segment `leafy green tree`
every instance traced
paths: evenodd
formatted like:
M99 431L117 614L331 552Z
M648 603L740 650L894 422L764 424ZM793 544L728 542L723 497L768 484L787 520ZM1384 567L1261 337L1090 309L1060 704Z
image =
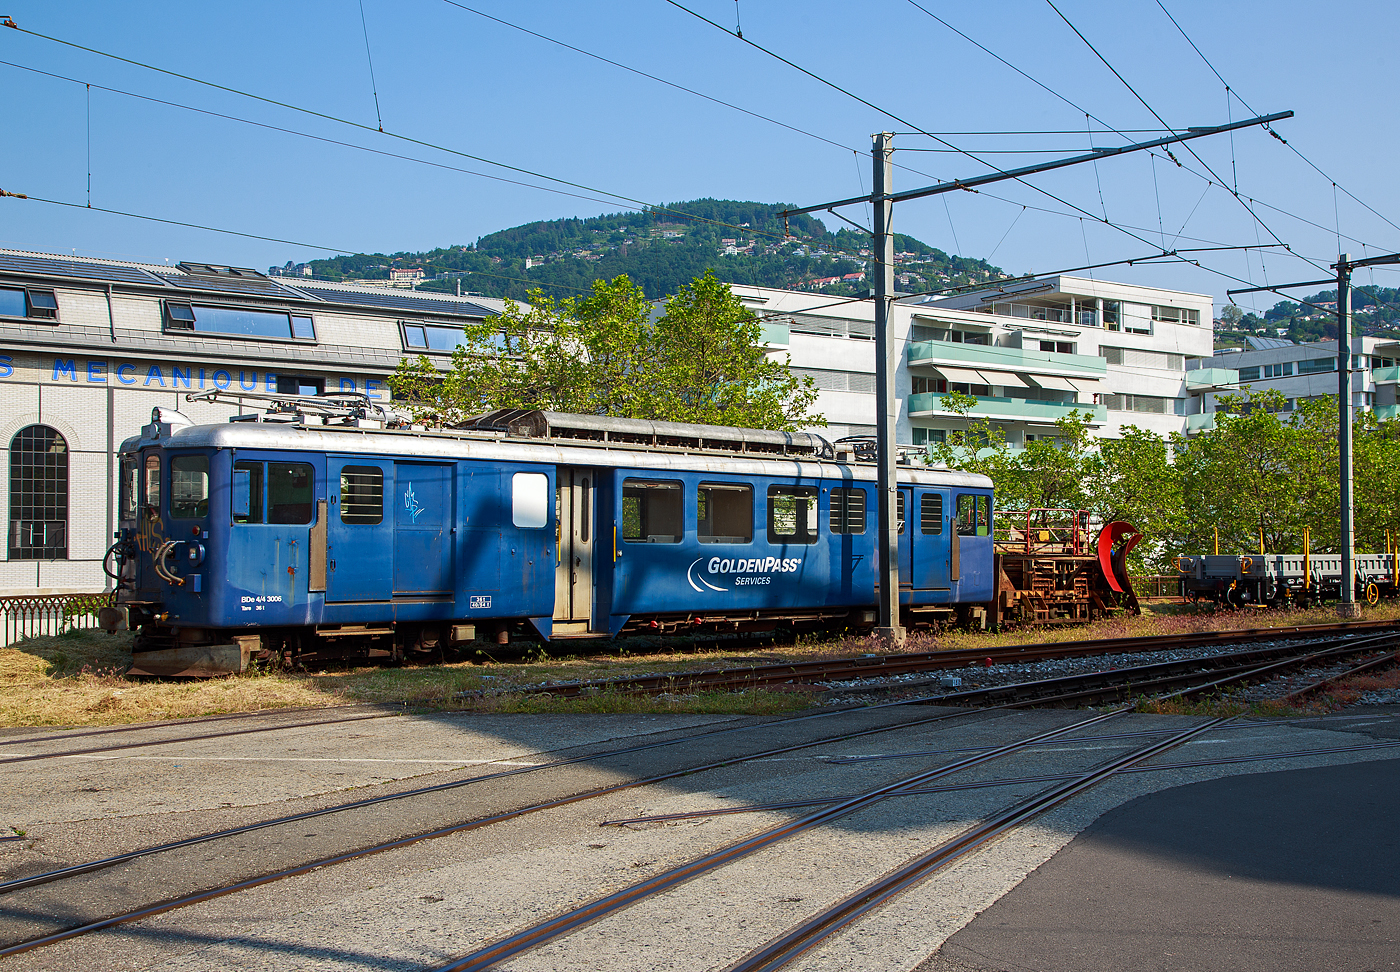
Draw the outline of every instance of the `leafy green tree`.
M1085 485L1089 506L1104 523L1120 520L1133 524L1146 538L1130 555L1131 569L1158 572L1170 572L1186 519L1179 468L1172 461L1168 442L1156 433L1130 425L1121 429L1120 438L1100 441L1098 451L1087 464Z
M931 443L925 461L931 464L940 464L951 468L990 476L997 483L1010 461L1010 452L1004 430L984 418L969 419L971 411L978 403L977 397L950 390L939 398L942 409L955 415L967 422L967 429L948 431L944 441Z
M760 322L721 281L709 270L666 301L665 310L649 334L647 365L652 379L646 386L641 417L708 424L787 430L826 423L823 417L810 412L818 394L812 378L800 379L789 371L787 363L772 359L762 344Z
M1354 428L1353 443L1353 459L1355 510L1354 519L1356 550L1385 552L1387 533L1393 544L1400 536L1400 462L1400 419L1378 420L1373 412L1368 411L1358 415Z
M1243 395L1219 397L1214 427L1189 438L1174 434L1175 463L1181 479L1183 508L1190 513L1177 539L1184 550L1212 550L1217 527L1222 553L1257 551L1262 530L1264 546L1271 551L1300 550L1302 529L1313 527L1314 549L1326 550L1329 539L1335 545L1335 530L1328 531L1324 510L1336 510L1335 463L1335 434L1328 435L1325 418L1328 402L1304 402L1297 411L1285 414L1283 397L1275 390L1255 392L1246 387Z
M1090 433L1088 416L1075 410L1056 421L1056 434L1052 437L1041 437L1027 443L1024 449L1009 456L997 485L1002 494L997 504L1005 509L1044 509L1077 510L1089 508L1089 497L1085 489L1088 469L1095 456L1096 445Z
M818 394L812 379L798 379L783 362L772 359L761 342L761 325L724 284L707 272L669 299L661 316L653 321L653 305L625 275L609 281L595 281L589 296L556 301L535 290L527 308L508 300L503 314L464 328L464 338L445 373L424 356L404 359L389 382L397 398L409 405L418 419L448 424L498 408L538 409L600 415L786 430L825 424L823 417L810 411Z

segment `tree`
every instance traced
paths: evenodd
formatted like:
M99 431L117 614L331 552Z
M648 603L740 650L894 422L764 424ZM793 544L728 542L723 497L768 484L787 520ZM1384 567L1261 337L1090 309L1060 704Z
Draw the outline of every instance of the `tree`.
M1152 572L1170 571L1186 519L1179 468L1172 462L1168 443L1156 433L1130 425L1121 429L1120 438L1100 441L1098 452L1087 465L1085 485L1089 506L1103 522L1122 520L1133 524L1144 536L1145 542L1134 548L1130 556L1134 569L1142 568Z
M1400 537L1400 476L1395 473L1400 467L1400 419L1377 420L1373 411L1357 415L1353 439L1354 451L1355 538L1358 550L1385 551L1387 532L1392 542Z
M709 270L666 301L665 310L650 332L647 363L652 379L647 385L641 417L708 424L787 430L826 423L823 417L809 412L818 394L811 377L800 379L788 370L789 355L782 363L769 356L762 343L760 322L721 281Z
M1329 543L1335 544L1336 530L1327 523L1336 520L1335 403L1331 403L1332 431L1328 432L1325 416L1328 401L1304 402L1295 413L1284 413L1284 400L1276 390L1256 392L1246 388L1244 394L1219 397L1214 427L1189 438L1174 434L1175 463L1181 477L1183 507L1188 515L1177 541L1185 551L1213 550L1215 531L1219 531L1221 550L1226 553L1257 551L1262 530L1265 548L1272 552L1300 551L1303 527L1313 527L1314 550L1326 550Z
M1009 462L1009 451L1004 431L984 418L970 419L969 414L978 403L977 397L950 390L939 398L942 410L955 414L968 423L967 430L954 430L947 432L944 441L931 443L925 461L930 464L939 464L955 469L986 475L992 478L997 486Z
M1010 456L997 485L1002 492L997 504L1006 509L1049 509L1076 510L1089 508L1089 498L1085 490L1088 468L1095 454L1096 444L1089 430L1089 416L1076 410L1056 420L1056 434L1052 437L1042 436L1026 444L1024 449Z
M1243 311L1237 306L1232 303L1228 305L1221 311L1220 320L1228 326L1232 328L1239 324L1242 318L1245 316Z
M707 272L667 301L662 315L653 321L654 306L626 276L594 281L590 295L557 301L535 289L527 308L508 300L503 314L464 328L464 341L453 353L451 369L443 373L425 356L402 361L389 383L397 398L407 403L417 419L447 424L499 408L537 409L612 416L786 430L826 423L823 417L810 411L818 393L813 382L791 374L786 363L772 359L761 342L761 325L724 284Z

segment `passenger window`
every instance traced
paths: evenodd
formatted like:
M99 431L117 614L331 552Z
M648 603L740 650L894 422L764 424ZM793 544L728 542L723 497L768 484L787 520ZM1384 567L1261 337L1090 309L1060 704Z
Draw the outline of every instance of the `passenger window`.
M139 497L138 468L135 456L125 455L121 458L119 483L120 487L120 518L125 521L135 520L139 511Z
M145 459L144 504L159 511L161 507L161 461L158 454L148 454Z
M864 534L866 529L866 491L860 488L832 488L831 493L830 518L830 531L835 534Z
M263 522L264 466L263 462L236 461L233 468L232 513L233 522L243 524Z
M205 517L208 513L209 483L209 462L207 456L199 455L174 456L171 463L170 517L184 519Z
M943 501L942 495L938 493L925 493L921 495L920 508L921 519L920 532L924 535L938 535L942 533Z
M313 468L310 464L302 463L269 462L267 472L268 523L276 524L310 524L313 519Z
M984 495L960 494L957 499L956 511L957 517L957 533L962 536L987 536L991 535L990 497Z
M515 473L512 478L512 524L519 528L544 528L548 522L548 476L540 473Z
M381 523L383 519L383 470L377 466L343 466L340 475L340 518L343 523L371 525Z
M741 484L700 483L697 493L697 538L702 543L751 543L753 534L753 491L751 485Z
M810 487L771 486L768 491L768 539L770 543L785 544L811 544L816 542L818 537L818 504L817 489Z
M591 512L592 500L589 479L583 478L581 484L580 502L581 500L579 537L580 541L586 543L590 541L591 521Z
M623 489L622 532L624 541L639 543L680 543L683 536L683 495L681 482L645 480L628 478L624 480Z

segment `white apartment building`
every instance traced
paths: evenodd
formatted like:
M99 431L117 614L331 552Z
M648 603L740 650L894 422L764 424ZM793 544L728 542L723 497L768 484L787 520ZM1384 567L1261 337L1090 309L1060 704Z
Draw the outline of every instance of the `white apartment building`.
M1188 363L1186 386L1189 395L1187 429L1190 433L1214 427L1218 399L1223 395L1239 395L1243 389L1276 390L1285 397L1285 411L1292 411L1300 401L1338 395L1338 345L1336 340L1297 344L1282 339L1247 337L1245 349L1219 352L1210 357ZM1400 385L1400 341L1371 337L1353 337L1351 341L1351 400L1354 407L1374 410L1380 419L1400 417L1396 388Z
M899 403L896 438L902 445L923 446L984 417L1002 430L1014 448L1041 436L1055 436L1057 419L1075 410L1087 417L1095 436L1115 438L1129 424L1165 435L1185 430L1192 399L1186 388L1186 363L1212 354L1211 297L1204 295L1061 275L974 290L947 299L907 298L892 305L893 339L901 350L895 384ZM843 300L826 296L735 285L734 293L765 319L766 335L775 351L790 353L793 370L813 377L821 393L817 407L829 420L828 437L874 433L874 382L873 303ZM967 420L944 409L940 398L950 390L977 398Z

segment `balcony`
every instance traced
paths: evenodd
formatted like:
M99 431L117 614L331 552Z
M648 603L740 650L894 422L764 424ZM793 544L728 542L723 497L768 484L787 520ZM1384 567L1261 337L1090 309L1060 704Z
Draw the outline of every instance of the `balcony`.
M1192 415L1186 417L1186 433L1188 434L1214 429L1216 425L1214 412L1206 412Z
M1106 363L1102 357L993 346L961 344L943 341L922 341L910 343L908 353L908 365L936 367L939 362L976 368L1034 374L1041 373L1073 378L1100 379L1106 375Z
M1393 366L1388 368L1381 368L1373 369L1372 374L1372 379L1375 384L1391 384L1400 383L1400 366Z
M1052 423L1076 410L1082 415L1087 415L1091 425L1101 425L1107 421L1106 406L1083 403L1055 402L983 396L977 398L977 404L968 413L968 418L984 418L1002 421L1029 421ZM909 396L908 403L910 417L946 416L954 414L943 409L939 400L944 396L939 393L922 393Z
M787 323L768 320L760 322L760 343L766 346L771 350L784 349L790 345L790 329Z
M1187 392L1194 392L1210 391L1218 388L1237 385L1239 381L1239 371L1230 369L1206 368L1187 372L1185 379Z
M1400 419L1400 405L1379 405L1374 408L1375 416L1380 420L1395 419Z

